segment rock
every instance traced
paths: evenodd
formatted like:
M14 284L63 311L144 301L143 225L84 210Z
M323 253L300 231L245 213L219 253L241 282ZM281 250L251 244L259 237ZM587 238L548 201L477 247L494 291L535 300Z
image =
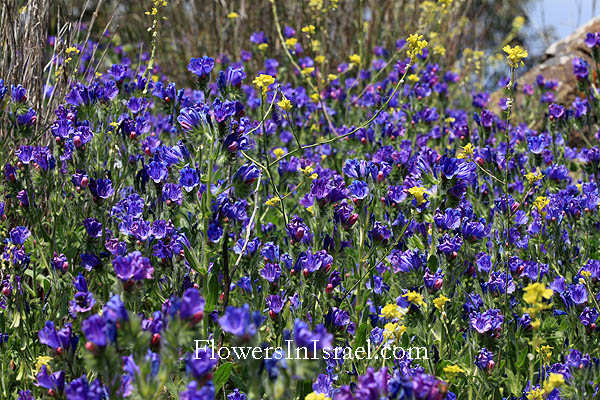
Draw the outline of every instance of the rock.
M569 36L552 44L544 53L544 60L540 63L529 69L527 72L517 79L518 86L521 90L524 84L535 84L536 77L541 74L547 80L559 80L559 86L555 93L555 102L566 106L571 104L578 93L577 86L577 82L572 69L572 61L574 57L580 57L585 59L592 67L589 72L593 74L593 62L591 54L584 41L585 37L588 32L600 32L600 17L595 17L587 23L579 28ZM504 95L503 88L492 93L490 104L497 113L498 109L498 102Z

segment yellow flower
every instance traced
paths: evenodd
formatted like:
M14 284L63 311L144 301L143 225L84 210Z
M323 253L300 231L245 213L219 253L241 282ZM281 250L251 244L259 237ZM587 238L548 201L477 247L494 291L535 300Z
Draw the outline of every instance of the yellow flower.
M314 25L311 24L301 28L301 31L304 33L310 34L314 34L316 29Z
M305 397L305 400L331 400L330 398L325 395L326 394L320 393L312 392Z
M398 324L400 323L395 323L389 322L391 323L387 323L384 327L384 333L383 331L384 340L388 340L394 338L400 338L405 331L406 331L406 327L403 325Z
M545 381L543 387L544 392L548 395L555 389L565 384L564 376L561 374L554 373L550 373L549 379Z
M469 161L473 160L474 154L474 149L473 144L469 143L463 147L462 150L457 156L458 159L465 159Z
M286 46L290 47L294 47L297 43L297 39L293 37L291 38L287 38L285 42Z
M284 97L284 98L276 104L282 109L286 111L288 111L292 108L292 104L291 103L288 99Z
M279 148L275 148L273 151L273 152L277 158L280 158L284 156L285 155L285 151L283 149Z
M408 301L417 305L425 305L422 295L420 293L413 291L408 291L407 293L403 295Z
M325 57L321 55L315 57L315 62L319 64L320 64L324 63L325 59Z
M114 121L112 122L110 122L109 125L115 128L116 128L120 125L116 122Z
M525 175L525 177L531 185L535 183L543 178L543 174L538 170L535 171L537 172L530 172Z
M321 47L320 41L315 39L311 41L311 46L312 50L316 52L320 50L320 45Z
M78 54L81 52L76 47L70 46L72 47L68 47L65 51L67 55L68 54L74 53Z
M261 51L265 51L268 47L268 44L266 43L262 43L258 45L258 49Z
M456 120L455 118L451 117L447 117L445 120L445 122L449 124L455 122Z
M158 83L159 77L159 76L155 74L152 74L151 76L151 80L156 83L157 81Z
M553 294L553 290L545 287L546 286L538 282L530 284L524 289L525 293L523 296L523 300L528 303L533 305L540 302L544 299L550 299Z
M236 12L231 12L227 14L227 18L230 19L237 19L239 16L240 15Z
M445 367L444 366L443 370L448 377L448 379L451 379L457 375L465 372L466 371L457 365L449 365Z
M99 72L96 72L95 75L96 78L99 78L103 76L103 74Z
M43 365L46 365L49 373L50 371L50 367L48 364L52 359L52 357L46 356L40 356L37 358L36 365L36 373L40 371Z
M512 49L510 45L506 45L503 49L504 52L507 53L507 59L509 63L512 68L518 68L519 64L523 66L524 64L522 60L528 57L527 51L523 49L519 46L516 46Z
M408 309L402 308L396 304L392 303L390 303L383 307L381 311L381 315L380 316L390 320L395 318L399 319L403 317L406 313Z
M266 201L265 204L266 205L275 207L279 202L281 200L277 197L272 197L272 198Z
M267 93L268 89L269 86L275 82L275 78L269 75L261 74L253 80L253 82L258 88L262 88L262 93L263 95Z
M550 201L547 197L542 196L538 196L534 202L533 204L537 209L537 210L544 219L546 215L545 207L546 208Z
M407 77L409 81L414 82L419 82L420 80L419 76L415 74L411 74Z
M580 275L582 275L585 279L589 279L590 278L592 274L591 272L586 270L582 270L580 273Z
M442 56L446 54L446 50L443 46L439 45L436 45L433 49L434 54L441 55L443 55Z
M538 319L536 319L531 322L532 329L533 328L535 330L539 329L540 325L541 325L541 321Z
M514 18L512 25L514 30L519 30L524 26L525 22L525 18L522 16L518 16Z
M302 72L303 75L309 75L316 69L313 67L307 67L303 68L301 72Z
M428 41L422 40L424 36L419 34L415 33L410 35L407 39L408 45L408 54L412 61L417 55L423 55L423 49L428 45Z
M302 169L301 170L305 175L309 176L313 173L314 169L312 166L309 165Z
M312 94L311 93L310 98L315 102L319 102L319 101L321 97L319 93L317 92L316 92Z
M306 210L312 214L314 215L314 206L310 205L312 206L307 207Z
M446 303L451 301L450 300L450 299L443 295L441 295L441 296L433 300L434 306L440 311L442 311L445 306Z
M361 60L361 57L359 55L355 54L354 54L349 57L350 62L354 64L360 64Z
M527 395L527 400L543 400L544 398L544 390L541 388L536 388L538 389L533 389L528 392Z
M536 352L539 353L542 360L544 364L546 364L550 361L552 354L552 347L548 345L544 345L540 347L539 346L535 348Z
M416 201L419 206L423 204L426 201L423 194L427 193L426 189L422 187L418 187L416 186L409 189L408 192L415 197Z
M331 81L336 80L338 78L337 75L333 74L328 74L328 80Z

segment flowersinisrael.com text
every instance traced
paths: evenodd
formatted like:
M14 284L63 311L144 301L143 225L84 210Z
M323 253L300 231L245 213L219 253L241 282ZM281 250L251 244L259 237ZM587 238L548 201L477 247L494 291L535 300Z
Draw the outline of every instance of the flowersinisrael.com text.
M312 348L304 347L295 347L292 340L285 340L285 345L277 347L243 346L215 347L214 339L209 340L195 340L195 357L200 358L199 354L208 355L212 359L227 359L233 357L237 359L306 359L313 360L322 359L327 360L331 359L338 360L378 360L401 359L428 360L428 350L424 347L413 347L405 348L388 344L376 346L368 339L365 346L361 346L356 348L346 347L324 348L319 352L318 340L311 341L313 344Z

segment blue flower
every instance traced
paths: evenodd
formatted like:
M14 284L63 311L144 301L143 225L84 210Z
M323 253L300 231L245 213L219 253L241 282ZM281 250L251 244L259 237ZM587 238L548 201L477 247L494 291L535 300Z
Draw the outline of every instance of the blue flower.
M15 228L13 228L10 232L10 236L11 242L15 245L23 245L25 242L27 238L31 236L31 233L26 226L19 226Z
M210 74L210 73L214 67L214 59L210 57L205 56L201 58L192 58L189 63L187 67L188 70L200 78L204 77Z

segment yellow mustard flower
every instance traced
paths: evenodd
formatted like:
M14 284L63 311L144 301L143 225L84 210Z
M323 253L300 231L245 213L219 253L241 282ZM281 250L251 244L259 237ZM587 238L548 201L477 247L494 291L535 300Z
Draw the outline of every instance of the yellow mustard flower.
M276 103L282 109L286 111L288 111L292 108L292 104L291 103L288 99L284 97L283 99Z
M320 393L312 392L305 397L305 400L331 400L330 398L325 395L326 394Z
M310 34L314 34L316 30L315 26L311 24L312 25L308 25L301 28L301 31L304 33Z
M448 378L449 379L451 379L457 375L465 372L466 371L457 365L449 365L445 367L444 366L443 370Z
M450 302L450 299L443 295L442 295L437 298L433 300L434 306L440 311L442 311L446 304L446 303Z
M457 156L458 159L465 159L465 160L469 161L473 160L474 154L474 146L470 143L469 143L463 147L462 146L462 150Z
M550 375L548 379L544 382L543 389L545 393L545 394L549 395L553 390L565 384L564 376L561 374L554 373L550 373Z
M423 302L423 297L420 293L413 291L408 291L407 293L403 295L408 301L414 304L419 305L425 305L424 300Z
M291 38L287 38L285 42L286 46L291 47L295 47L297 43L297 39L293 37Z
M515 46L513 49L510 45L506 45L503 49L504 52L507 53L507 59L509 63L512 68L518 68L520 64L522 67L524 64L522 60L528 57L527 51L523 49L519 46Z
M230 19L237 19L239 16L240 15L236 12L231 12L227 14L227 18Z
M538 213L543 217L544 219L547 213L545 209L548 205L550 201L547 197L542 196L538 196L535 200L533 204L537 209Z
M409 189L408 192L415 197L416 201L419 206L426 202L424 196L427 191L425 188L416 186Z
M269 75L261 74L260 75L256 77L253 81L253 82L257 88L261 88L262 89L262 93L263 95L267 93L268 89L269 86L275 82L275 78Z
M266 205L274 207L280 202L280 199L277 197L272 197L272 198L266 201L265 204Z
M401 307L394 303L389 303L391 304L388 304L382 308L380 316L390 320L393 319L399 319L403 317L406 313L407 309Z
M537 182L542 179L544 175L538 170L537 169L535 173L534 172L530 172L526 174L525 173L525 177L531 185Z
M358 54L354 54L349 57L350 62L354 64L360 64L361 60L361 58Z

